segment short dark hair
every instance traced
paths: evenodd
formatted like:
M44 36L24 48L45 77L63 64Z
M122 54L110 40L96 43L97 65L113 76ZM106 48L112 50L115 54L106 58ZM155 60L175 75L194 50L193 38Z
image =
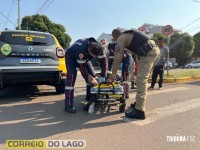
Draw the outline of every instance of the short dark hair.
M112 33L113 36L119 36L123 33L122 32L121 30L116 28L116 29L113 30Z
M163 37L159 37L158 40L159 41L163 41L164 43L164 38Z
M100 43L96 42L89 42L89 46L92 54L96 55L94 56L99 56L103 50L103 48Z

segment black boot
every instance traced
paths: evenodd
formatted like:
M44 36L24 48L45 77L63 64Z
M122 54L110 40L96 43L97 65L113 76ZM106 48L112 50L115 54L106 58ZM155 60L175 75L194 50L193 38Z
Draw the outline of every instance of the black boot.
M71 106L66 106L65 109L66 112L72 113L76 113L76 111L75 107Z
M135 80L131 81L131 89L136 89L135 81L133 81Z
M136 102L132 103L130 105L131 108L135 108Z
M144 111L139 110L135 108L131 111L129 112L124 113L126 114L124 115L129 118L138 119L144 120L145 119L145 115Z

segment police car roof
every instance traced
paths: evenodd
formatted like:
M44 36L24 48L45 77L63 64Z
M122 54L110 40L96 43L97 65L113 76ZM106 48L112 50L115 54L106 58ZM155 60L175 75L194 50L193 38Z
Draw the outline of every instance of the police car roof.
M26 30L2 30L4 31L0 31L1 32L13 32L18 33L16 32L23 33L28 33L26 32L31 33L35 34L34 33L36 34L37 33L49 35L53 35L52 34L45 32L36 31Z

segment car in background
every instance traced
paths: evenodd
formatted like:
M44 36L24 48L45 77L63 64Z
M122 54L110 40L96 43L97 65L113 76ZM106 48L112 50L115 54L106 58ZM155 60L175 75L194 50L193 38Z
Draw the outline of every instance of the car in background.
M63 48L62 48L54 35L47 33L39 32L35 31L17 30L8 30L0 32L0 90L5 88L11 85L17 84L42 85L49 85L54 86L57 93L64 93L65 89L66 70L65 63L65 58L64 60L65 52Z
M173 64L169 61L166 61L164 68L167 70L169 70L173 68Z
M192 68L196 68L200 67L200 60L196 61L195 61L191 63L185 65L184 68L191 69Z

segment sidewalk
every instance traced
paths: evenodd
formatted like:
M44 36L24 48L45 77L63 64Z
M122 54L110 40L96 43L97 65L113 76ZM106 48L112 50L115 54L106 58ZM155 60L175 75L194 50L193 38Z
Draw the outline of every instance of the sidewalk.
M176 83L187 82L191 81L200 80L200 76L192 76L194 77L189 77L175 78L165 78L164 76L164 83ZM149 83L151 83L151 74L150 77L148 80ZM118 73L118 75L121 75L121 70L119 70ZM101 72L101 70L94 70L97 72ZM81 74L79 70L78 73L79 74ZM156 79L159 80L159 79L160 78Z

